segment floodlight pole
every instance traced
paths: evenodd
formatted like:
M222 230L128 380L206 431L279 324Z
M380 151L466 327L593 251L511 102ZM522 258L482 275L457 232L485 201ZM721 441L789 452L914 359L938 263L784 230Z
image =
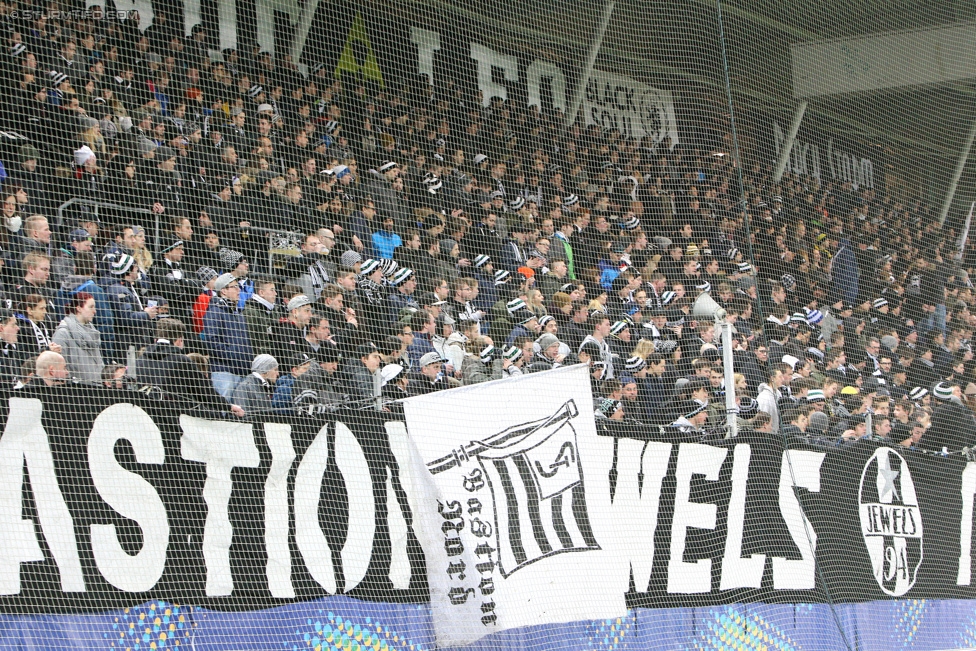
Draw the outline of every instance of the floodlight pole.
M944 224L963 172L968 160L972 146L976 137L976 118L972 123L948 188L939 216L939 220L940 226Z
M576 85L570 106L570 110L567 112L565 125L567 129L572 127L576 120L588 82L598 54L603 42L610 19L615 7L615 0L607 0L604 9L600 24L591 43L581 75Z
M779 156L774 172L772 180L774 184L780 182L784 173L794 144L806 110L808 103L807 101L801 101L797 107L795 114L785 141L781 150Z
M723 358L727 428L726 438L733 438L737 436L737 419L738 409L735 392L731 325L727 320L727 315L725 309L719 309L716 314L716 324L720 327Z

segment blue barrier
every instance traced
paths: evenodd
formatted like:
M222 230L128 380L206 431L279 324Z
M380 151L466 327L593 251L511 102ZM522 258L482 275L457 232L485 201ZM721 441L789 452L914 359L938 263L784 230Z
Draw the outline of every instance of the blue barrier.
M220 612L196 607L189 609L165 602L151 602L127 609L96 614L0 616L0 649L69 649L114 650L189 649L196 651L269 650L298 651L431 651L435 648L429 608L425 605L406 605L363 602L341 596L250 612ZM522 628L494 634L464 649L468 651L523 651L529 648L550 651L705 650L773 649L784 651L846 648L827 604L735 604L702 608L633 609L624 618ZM895 600L836 605L837 617L852 648L860 651L931 650L976 646L976 600Z

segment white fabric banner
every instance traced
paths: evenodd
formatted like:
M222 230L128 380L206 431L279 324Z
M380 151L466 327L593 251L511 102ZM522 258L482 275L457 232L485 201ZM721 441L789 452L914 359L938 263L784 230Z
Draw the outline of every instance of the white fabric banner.
M625 612L626 577L619 582L615 567L608 472L613 454L612 439L596 436L588 371L583 365L411 398L403 403L410 442L391 431L391 444L399 461L401 477L415 520L414 529L425 551L435 634L438 647L466 645L490 633L516 627L622 616Z
M617 129L626 137L642 138L649 135L658 144L669 136L673 144L678 144L678 132L672 93L666 90L657 89L622 75L594 70L589 79L584 93L582 108L587 125L596 124L606 129Z

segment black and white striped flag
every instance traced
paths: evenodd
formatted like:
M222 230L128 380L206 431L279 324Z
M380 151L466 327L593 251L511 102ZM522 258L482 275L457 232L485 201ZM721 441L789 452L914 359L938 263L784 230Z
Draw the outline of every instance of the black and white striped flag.
M505 578L528 564L555 554L600 549L592 529L587 508L575 432L570 419L559 420L548 427L544 426L519 439L510 441L503 447L488 448L477 456L488 480L494 503L496 541L499 552L500 571Z

